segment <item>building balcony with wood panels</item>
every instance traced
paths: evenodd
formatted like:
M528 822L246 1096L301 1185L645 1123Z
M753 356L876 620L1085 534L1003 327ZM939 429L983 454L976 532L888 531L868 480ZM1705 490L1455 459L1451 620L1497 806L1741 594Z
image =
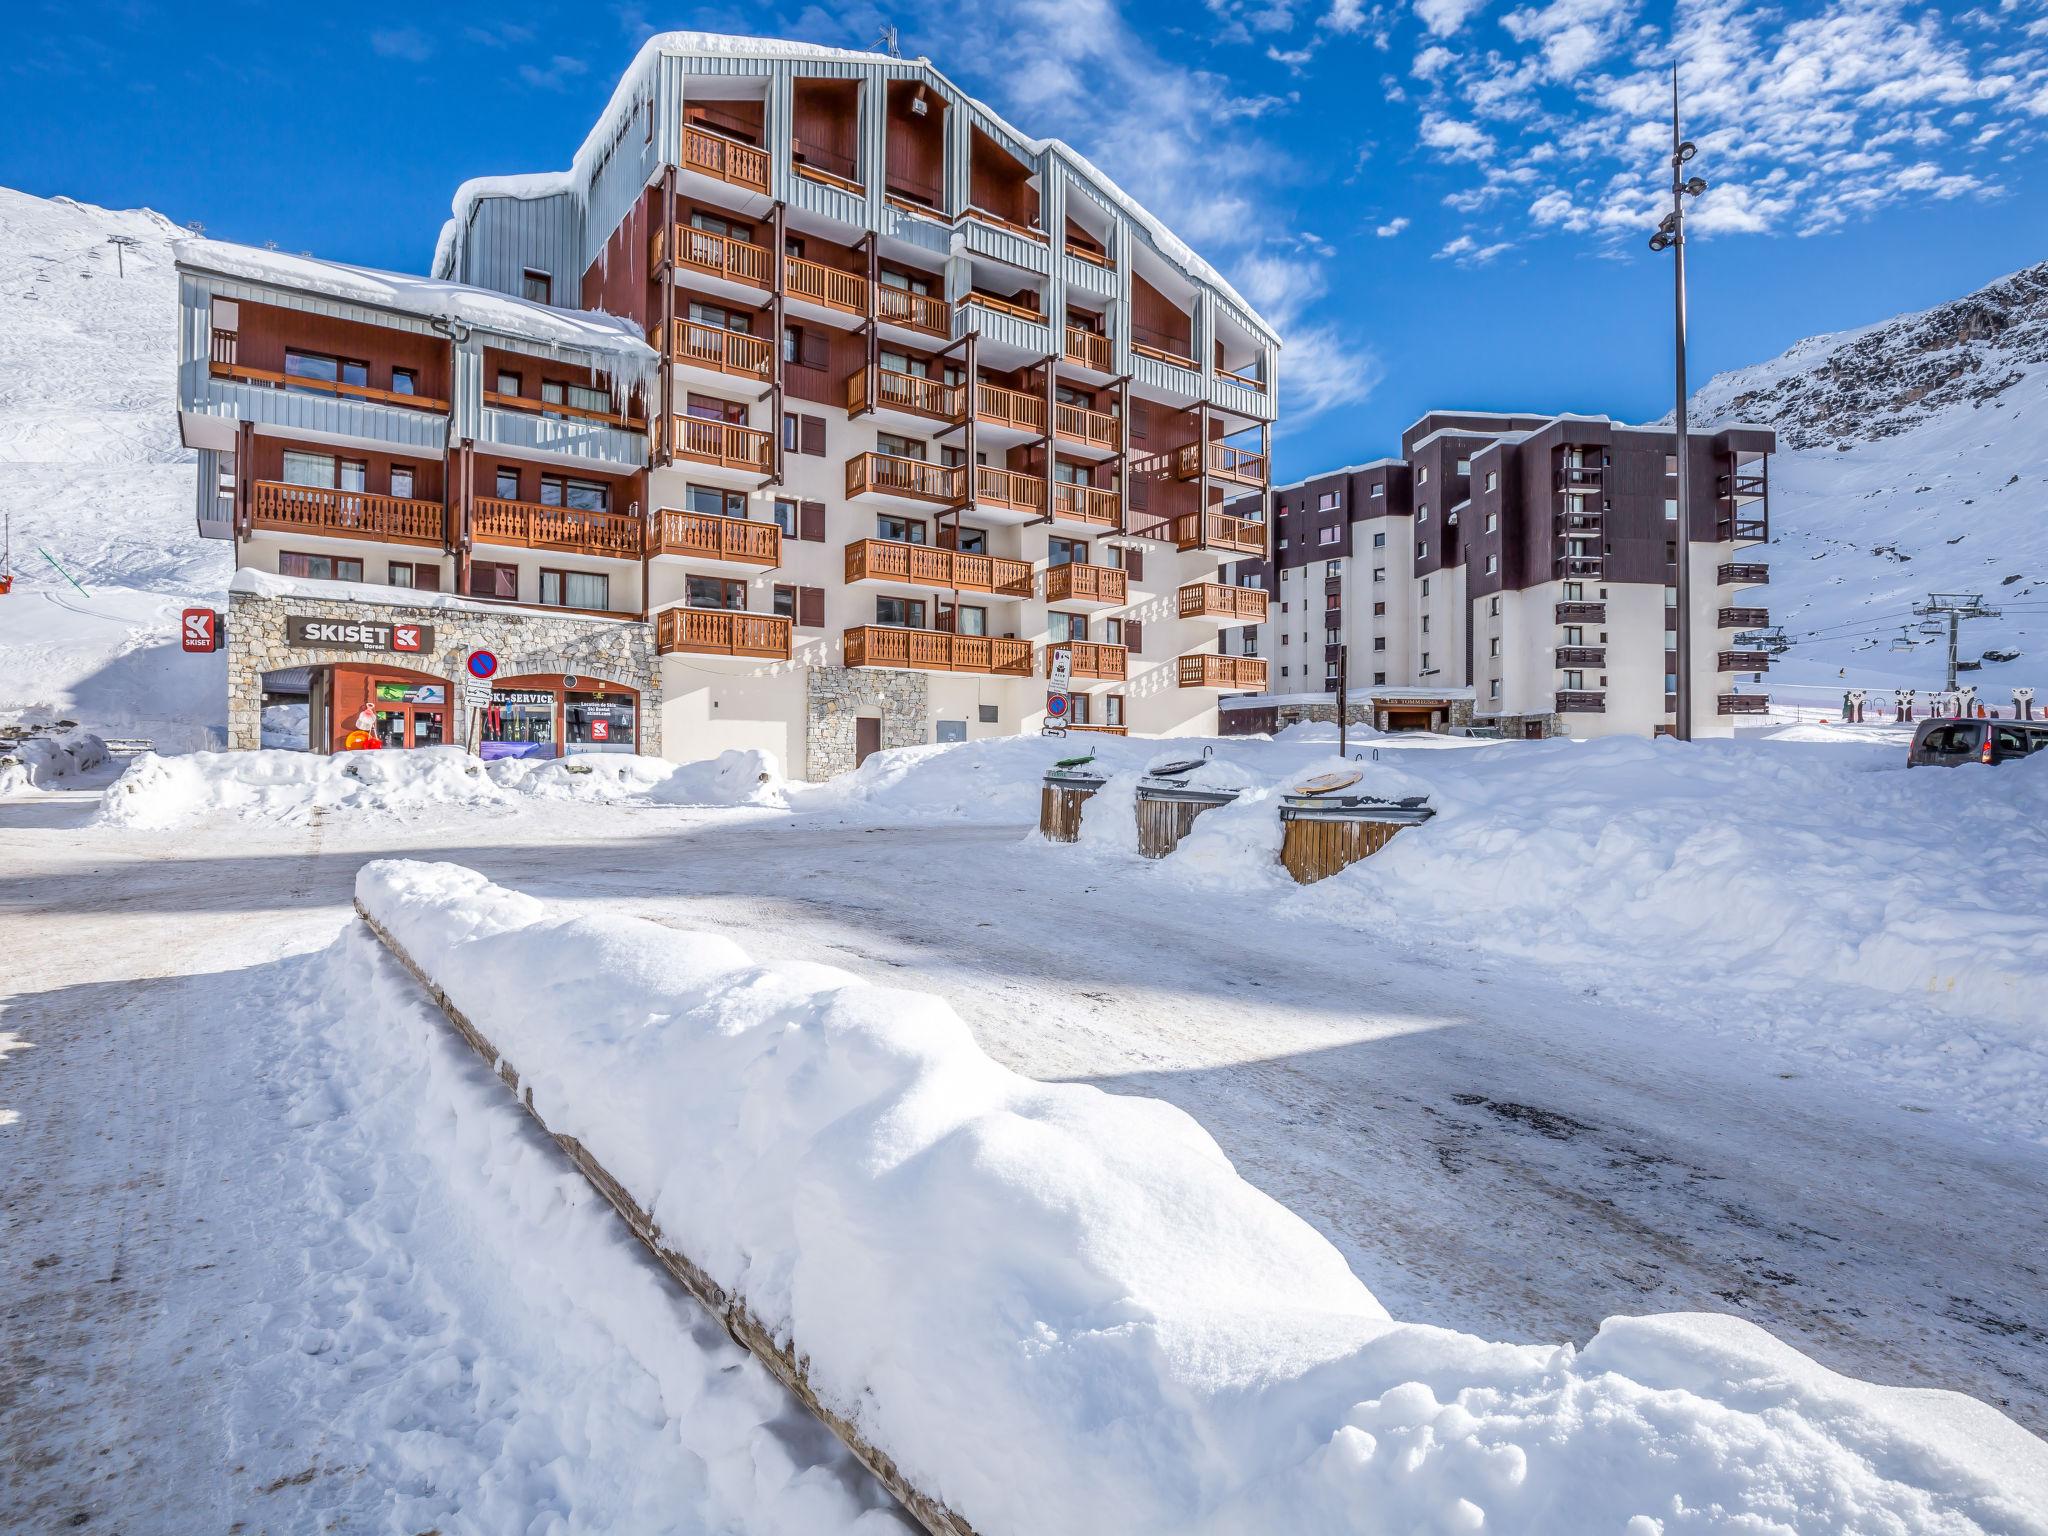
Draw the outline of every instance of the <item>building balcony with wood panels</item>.
M1604 692L1576 690L1572 691L1560 691L1555 694L1555 706L1558 713L1605 713Z
M1052 485L1052 520L1098 530L1115 530L1121 527L1121 498L1117 492L1079 483L1055 480Z
M1232 656L1202 652L1183 655L1177 658L1177 684L1183 688L1211 688L1233 691L1264 692L1267 681L1267 661L1262 658Z
M1721 672L1734 672L1759 673L1769 669L1771 653L1759 650L1736 650L1719 652L1717 658L1717 669Z
M1745 629L1762 628L1769 624L1769 612L1764 607L1724 607L1718 610L1717 627L1723 629Z
M687 125L684 129L681 170L765 195L769 190L769 158L765 151L693 125Z
M1217 622L1226 625L1246 625L1262 623L1266 619L1269 605L1269 594L1262 589L1211 582L1193 582L1180 587L1177 594L1178 616L1185 620Z
M1048 567L1044 580L1044 601L1049 604L1062 604L1072 607L1105 608L1122 606L1128 601L1128 579L1125 570L1077 562L1068 562Z
M975 416L977 425L996 429L995 441L1019 442L1044 436L1047 418L1047 401L1044 395L1031 393L979 380L975 389Z
M782 558L782 531L776 523L665 508L656 513L647 533L649 556L658 559L672 559L704 570L754 573L779 566Z
M1767 584L1769 580L1769 565L1760 563L1724 563L1717 568L1717 584L1724 586L1749 586Z
M1606 648L1597 646L1559 646L1554 649L1554 667L1562 669L1598 668L1606 665Z
M1070 677L1077 680L1108 681L1124 681L1127 674L1127 648L1123 645L1097 642L1071 641L1047 646L1044 671L1047 678L1052 675L1054 654L1065 650L1070 656Z
M1557 477L1557 487L1562 492L1588 492L1599 489L1604 483L1604 466L1585 464L1566 464L1559 467Z
M645 535L640 519L627 513L595 511L477 496L471 504L471 535L477 543L564 552L603 558L637 561L642 558Z
M1207 512L1186 513L1164 524L1136 531L1146 536L1170 539L1183 553L1201 550L1236 555L1264 555L1266 551L1266 524L1260 521L1242 518L1213 509Z
M985 520L1006 524L1019 524L1043 518L1046 510L1046 485L1043 477L978 464L975 468L973 505L976 515Z
M868 307L868 286L866 278L793 255L785 256L784 300L806 304L833 316L865 319Z
M951 309L942 299L926 294L919 294L884 283L876 286L875 295L877 318L880 324L939 339L948 339L951 335Z
M1264 489L1268 478L1267 459L1258 453L1214 441L1208 444L1207 468L1210 479ZM1194 480L1201 476L1204 462L1201 444L1189 442L1174 450L1172 473L1178 480Z
M1567 580L1599 580L1604 571L1603 556L1558 555L1554 564L1558 577Z
M848 499L866 497L883 502L921 506L955 506L961 503L966 484L965 468L876 452L861 452L848 457L845 467L845 494Z
M1111 455L1120 451L1122 436L1120 419L1110 413L1056 401L1054 407L1054 434L1061 442L1077 446L1100 455Z
M216 327L210 333L209 376L303 394L323 395L343 400L435 414L447 414L450 405L446 399L358 384L249 367L238 363L239 332Z
M876 625L848 627L843 636L845 666L872 667L1029 677L1033 671L1032 644L1027 641Z
M251 522L255 529L316 536L351 538L442 549L446 547L447 514L442 502L304 486L259 480L252 489Z
M1766 714L1770 709L1769 696L1757 694L1722 694L1717 696L1717 714L1724 715Z
M845 385L845 407L851 416L869 412L913 419L918 426L933 422L956 424L964 420L967 393L964 385L948 384L939 379L904 373L878 366L860 368L848 375Z
M1027 561L869 537L847 544L844 553L844 579L847 584L874 584L980 593L1013 598L1028 598L1032 591L1032 567Z
M1128 728L1123 725L1118 725L1068 722L1063 728L1069 733L1092 733L1119 736L1127 736Z
M1554 604L1554 621L1558 624L1603 623L1606 619L1606 605L1602 602L1572 601L1562 601Z
M767 661L787 661L793 657L793 620L787 617L741 611L668 607L655 614L657 651L662 654L685 654L734 657Z
M774 368L773 344L766 338L690 320L677 320L672 338L660 324L655 329L654 346L682 370L762 384L772 379Z
M736 424L691 416L670 417L670 448L675 459L724 472L721 483L750 482L769 473L773 462L773 441L770 433Z
M1071 366L1106 376L1114 374L1115 347L1112 338L1070 323L1064 327L1062 361Z
M734 289L765 291L773 287L773 253L761 245L679 223L668 230L656 229L650 240L650 268L658 273L665 263L672 263L677 275L686 275L715 292L724 293Z

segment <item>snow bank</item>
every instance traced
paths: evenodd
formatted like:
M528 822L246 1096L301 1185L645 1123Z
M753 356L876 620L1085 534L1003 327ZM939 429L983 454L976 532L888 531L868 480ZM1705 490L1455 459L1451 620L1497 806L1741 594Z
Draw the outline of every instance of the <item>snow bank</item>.
M828 966L755 963L734 943L616 915L581 915L496 886L457 865L381 860L359 871L356 899L506 1056L552 1129L580 1138L682 1251L794 1348L821 1400L895 1460L910 1482L992 1536L1041 1532L1204 1533L1507 1530L1535 1533L1822 1530L2048 1533L2048 1448L1988 1407L1957 1395L1871 1386L1834 1375L1740 1320L1689 1315L1609 1321L1588 1345L1509 1345L1393 1320L1313 1229L1238 1178L1211 1138L1181 1111L1145 1099L1022 1079L991 1062L941 999L869 985Z
M86 731L71 731L60 737L45 735L29 736L0 749L0 796L11 794L105 764L108 759L107 747L101 737Z
M711 761L680 765L633 754L583 754L560 759L505 759L483 763L455 746L402 751L325 754L277 750L140 758L108 789L99 817L103 824L150 830L180 827L217 815L301 824L314 813L414 818L439 810L509 809L538 802L561 802L773 807L784 804L780 774L772 755L752 750L732 750Z

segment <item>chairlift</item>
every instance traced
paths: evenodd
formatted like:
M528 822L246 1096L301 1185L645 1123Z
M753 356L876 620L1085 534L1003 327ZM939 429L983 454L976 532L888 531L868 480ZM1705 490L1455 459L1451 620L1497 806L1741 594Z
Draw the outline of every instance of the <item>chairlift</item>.
M1889 645L1889 649L1894 652L1909 652L1915 649L1916 645L1908 629L1902 628L1899 634L1892 639Z

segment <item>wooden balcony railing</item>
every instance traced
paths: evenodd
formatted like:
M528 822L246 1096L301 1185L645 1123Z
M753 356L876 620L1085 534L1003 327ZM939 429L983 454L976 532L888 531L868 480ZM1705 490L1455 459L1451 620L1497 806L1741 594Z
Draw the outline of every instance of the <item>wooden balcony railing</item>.
M1009 597L1031 596L1031 567L1028 561L872 538L851 542L845 547L844 580L849 584L867 580L892 581L940 589L989 593Z
M765 338L689 320L679 320L676 325L672 347L665 346L662 328L657 326L655 339L657 350L666 352L675 362L692 364L723 373L754 379L769 379L773 372L773 351L771 342Z
M1050 678L1053 667L1053 655L1063 650L1070 654L1070 676L1079 679L1106 681L1123 681L1127 674L1127 648L1120 644L1080 641L1069 641L1048 645L1045 653L1044 674Z
M1100 528L1115 528L1120 526L1120 499L1117 492L1078 483L1055 481L1052 487L1053 494L1052 509L1055 517Z
M1770 662L1770 652L1752 650L1748 651L1724 651L1717 654L1717 670L1724 672L1743 672L1754 673L1768 670Z
M1600 623L1606 620L1606 608L1603 602L1565 601L1554 604L1554 621L1559 624Z
M1064 360L1097 372L1108 373L1113 371L1114 345L1110 338L1080 326L1069 323L1065 328Z
M875 295L878 320L884 323L897 325L939 337L950 335L950 310L942 299L893 287L885 283L877 286Z
M938 379L908 374L885 368L857 369L846 380L846 408L850 413L866 407L869 375L873 375L875 407L911 413L947 422L957 422L963 419L966 393L964 385L949 385Z
M689 124L684 130L683 168L764 193L769 190L769 161L766 152Z
M1179 616L1184 619L1220 618L1247 624L1262 623L1268 614L1269 594L1263 589L1208 582L1195 582L1179 587L1177 596Z
M786 294L851 314L865 316L867 307L867 282L865 277L831 268L796 256L786 256Z
M1720 565L1717 569L1717 584L1744 586L1767 584L1769 580L1769 565L1758 563L1731 563Z
M964 220L970 218L1007 231L1020 237L1043 243L1049 243L1049 237L1043 229L1025 225L977 206L970 205L961 216Z
M1046 420L1046 399L1042 396L984 382L977 382L975 394L975 412L978 421L992 425L1013 428L1043 436Z
M1183 552L1206 548L1245 554L1264 554L1266 546L1266 524L1212 510L1207 513L1187 513L1173 520L1171 531L1174 542Z
M730 610L667 608L656 614L657 652L721 655L787 661L793 656L793 620L787 617Z
M620 559L640 560L643 552L644 532L639 518L625 513L594 511L477 496L472 503L472 535L477 542L545 550L555 550Z
M1040 310L1010 300L972 290L961 300L963 304L977 305L999 313L1004 313L1030 322L1043 322L1046 317Z
M1235 371L1219 365L1216 371L1219 376L1243 388L1263 393L1265 389L1264 381L1255 375Z
M1216 688L1228 690L1262 692L1266 687L1267 663L1264 659L1201 653L1180 656L1177 660L1178 686L1186 688Z
M963 469L873 451L849 456L845 471L845 495L850 498L869 493L884 494L949 505L962 501Z
M674 263L679 268L763 289L772 285L772 255L764 246L678 223L665 243L663 232L657 230L653 238L651 265L658 269L668 253L664 245L672 245Z
M238 332L214 329L210 345L209 375L215 377L294 391L320 394L443 414L450 408L446 399L296 375L239 365L237 361Z
M294 485L260 480L253 487L252 525L259 528L313 535L347 537L445 548L446 514L441 502Z
M768 432L737 425L689 416L671 417L672 451L678 456L721 467L766 473L772 465L772 438Z
M1096 266L1114 270L1115 260L1108 252L1075 244L1070 241L1064 247L1066 253Z
M1742 629L1761 628L1769 624L1769 614L1767 609L1758 607L1725 607L1718 611L1718 627L1724 629Z
M1131 347L1134 352L1179 367L1191 369L1196 366L1191 353L1191 343L1184 338L1153 331L1141 326L1133 326Z
M1723 694L1717 696L1717 713L1722 715L1763 714L1769 712L1770 704L1768 696L1756 694Z
M1570 691L1560 691L1555 694L1555 708L1560 713L1604 713L1604 692L1574 690Z
M1265 456L1218 442L1210 442L1208 458L1208 473L1211 478L1262 488L1266 483L1267 467ZM1203 468L1201 444L1189 443L1175 449L1174 472L1176 479L1187 480L1198 478Z
M649 554L744 564L767 570L781 564L781 530L777 524L706 513L666 509L657 512L649 533Z
M1554 667L1565 669L1599 668L1607 664L1605 647L1569 646L1554 647Z
M1055 402L1055 433L1060 437L1114 451L1119 448L1121 439L1120 421L1112 414L1062 402Z
M1121 736L1128 735L1128 728L1120 724L1099 724L1075 722L1069 721L1064 728L1069 732L1094 733Z
M1604 482L1604 467L1597 465L1568 463L1560 466L1558 473L1558 486L1561 491L1583 491L1598 488Z
M855 163L844 157L834 156L832 166L825 165L818 160L827 152L813 149L798 150L793 142L793 154L801 154L811 158L792 158L792 170L797 174L826 185L858 195L865 195L866 187L858 177Z
M1032 670L1032 644L1027 641L873 625L851 627L844 632L844 656L847 667L876 666L1030 677Z
M1596 580L1601 577L1604 569L1602 556L1565 555L1557 558L1555 563L1558 575L1565 580Z
M1125 570L1077 562L1069 562L1049 567L1045 574L1044 599L1047 603L1068 602L1091 602L1123 605L1128 599L1128 579Z
M976 466L974 502L978 505L1042 515L1045 509L1044 482L1042 478L983 465Z

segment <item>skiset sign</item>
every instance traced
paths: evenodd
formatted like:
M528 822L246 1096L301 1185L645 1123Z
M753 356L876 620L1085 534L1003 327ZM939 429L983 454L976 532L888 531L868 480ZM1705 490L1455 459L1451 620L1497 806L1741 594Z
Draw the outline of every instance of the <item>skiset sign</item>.
M406 654L428 654L434 650L434 629L429 625L361 620L336 620L305 617L288 617L286 621L286 643L297 647L351 651L373 651Z

